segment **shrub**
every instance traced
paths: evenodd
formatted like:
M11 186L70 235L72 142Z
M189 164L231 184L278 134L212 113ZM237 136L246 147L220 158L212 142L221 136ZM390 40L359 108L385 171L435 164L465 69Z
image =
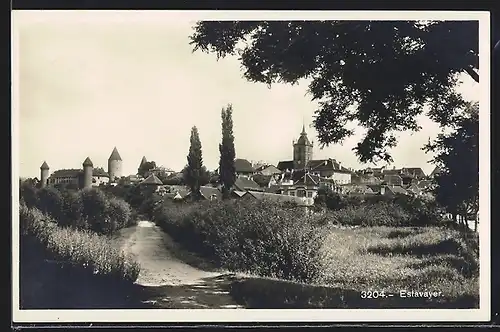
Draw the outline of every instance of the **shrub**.
M110 212L109 201L105 194L101 190L94 188L80 190L80 195L82 203L82 216L92 231L102 234L112 234L117 229L117 225L116 221L111 219L109 213Z
M37 205L36 203L37 208L43 212L48 214L56 219L61 219L63 216L63 207L64 203L62 194L59 190L53 187L46 187L41 189L37 193Z
M165 203L154 210L154 219L176 239L191 249L214 260L219 266L233 270L247 271L261 275L300 281L313 281L321 269L319 250L322 244L323 230L315 225L309 217L299 209L265 201L250 201L228 200L226 201L209 201L193 204L185 204Z
M109 201L109 218L116 221L117 227L118 229L134 225L134 220L132 220L132 211L129 204L124 201L124 200L116 198L110 198Z

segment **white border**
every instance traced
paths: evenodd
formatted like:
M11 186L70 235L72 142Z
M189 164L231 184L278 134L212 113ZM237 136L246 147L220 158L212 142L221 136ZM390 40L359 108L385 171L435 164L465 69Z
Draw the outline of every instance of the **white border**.
M89 11L88 15L81 15L82 11L12 11L12 123L12 186L13 194L12 209L13 213L12 238L13 321L17 323L87 322L91 323L106 322L123 322L127 323L150 322L176 323L181 322L363 322L371 321L378 322L394 321L401 322L490 321L490 293L490 117L490 87L489 74L481 75L480 118L480 212L481 221L479 225L480 249L480 309L298 309L288 310L246 309L242 310L228 309L191 309L103 310L19 310L19 232L18 197L19 161L19 99L17 57L19 53L17 22L29 16L30 22L49 20L101 20L105 22L116 20L132 20L142 14L142 11ZM178 18L182 15L182 21L213 20L383 20L479 20L479 48L481 73L490 73L490 12L414 11L264 11L148 11L148 20L165 20L165 14Z

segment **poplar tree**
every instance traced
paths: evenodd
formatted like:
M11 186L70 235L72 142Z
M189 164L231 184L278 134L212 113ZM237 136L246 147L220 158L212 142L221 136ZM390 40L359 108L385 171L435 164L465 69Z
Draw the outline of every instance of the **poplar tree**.
M222 141L219 145L220 156L219 167L219 182L222 188L223 198L229 198L231 189L236 181L235 164L235 152L234 141L233 126L232 113L233 109L231 104L228 104L226 108L222 108L221 114L222 126Z
M194 125L191 130L190 143L189 153L187 159L188 163L184 171L184 180L186 184L191 190L191 197L196 200L200 198L200 191L201 181L200 181L204 174L204 171L202 155L202 149L201 142L199 136L198 129Z

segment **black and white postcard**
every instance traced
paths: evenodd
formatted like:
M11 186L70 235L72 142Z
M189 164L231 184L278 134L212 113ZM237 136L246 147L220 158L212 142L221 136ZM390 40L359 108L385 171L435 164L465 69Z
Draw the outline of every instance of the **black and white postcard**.
M12 48L13 318L15 322L248 322L483 321L490 319L490 82L490 25L488 12L252 11L49 11L12 11Z

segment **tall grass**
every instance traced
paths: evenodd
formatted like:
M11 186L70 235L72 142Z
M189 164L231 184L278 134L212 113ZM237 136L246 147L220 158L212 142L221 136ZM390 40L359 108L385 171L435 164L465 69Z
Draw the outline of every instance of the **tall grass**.
M20 216L21 232L22 236L29 236L33 238L46 249L52 259L70 264L74 266L82 267L86 270L95 275L104 275L119 280L129 282L135 282L138 276L140 269L139 264L123 254L120 250L111 246L108 239L91 232L59 227L53 219L35 208L31 208L21 205L19 210Z

